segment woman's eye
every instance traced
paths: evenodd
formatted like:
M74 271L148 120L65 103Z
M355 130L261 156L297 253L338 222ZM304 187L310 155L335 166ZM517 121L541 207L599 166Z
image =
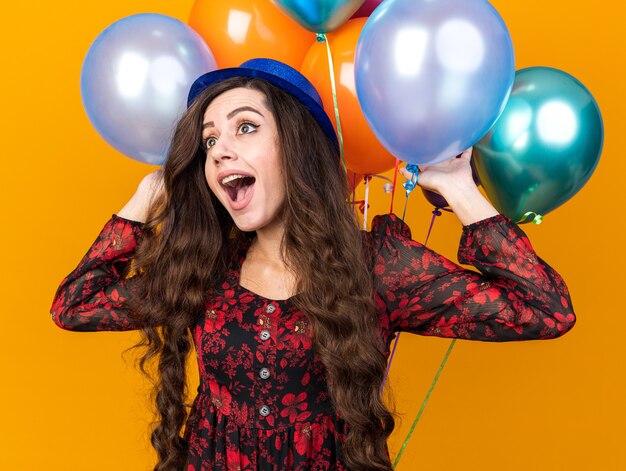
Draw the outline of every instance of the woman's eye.
M239 132L243 134L248 134L254 132L258 127L258 125L253 124L249 122L243 122L239 127Z
M205 149L207 150L214 146L217 142L217 140L215 137L211 136L204 140Z

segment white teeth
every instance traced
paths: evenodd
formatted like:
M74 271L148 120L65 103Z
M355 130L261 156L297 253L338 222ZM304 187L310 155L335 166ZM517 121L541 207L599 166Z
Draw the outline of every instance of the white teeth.
M247 177L247 175L237 174L232 174L222 179L221 182L222 185L225 185L230 182L237 179Z

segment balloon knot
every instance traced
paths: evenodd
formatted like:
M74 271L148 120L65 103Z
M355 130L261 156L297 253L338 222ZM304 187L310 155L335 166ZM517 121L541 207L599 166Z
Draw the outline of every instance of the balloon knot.
M441 212L440 208L436 207L435 208L432 212L433 215L436 216L441 216L442 213Z
M324 33L318 33L316 36L316 40L321 43L326 41L326 37Z
M418 180L418 169L417 165L410 164L406 167L409 172L411 172L413 177L409 180L403 183L403 187L405 188L406 192L406 196L408 197L410 193L414 190L417 184Z

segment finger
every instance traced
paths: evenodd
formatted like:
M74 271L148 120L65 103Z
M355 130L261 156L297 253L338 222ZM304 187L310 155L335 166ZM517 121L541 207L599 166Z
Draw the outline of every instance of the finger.
M461 156L463 158L471 158L472 153L473 151L473 147L470 147L464 151Z
M402 175L407 179L409 179L413 178L415 174L405 168L400 168L399 170ZM420 171L423 169L419 168Z

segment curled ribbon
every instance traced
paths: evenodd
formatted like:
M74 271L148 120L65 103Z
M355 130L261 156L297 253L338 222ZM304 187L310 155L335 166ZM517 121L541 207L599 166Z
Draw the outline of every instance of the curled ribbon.
M363 215L365 212L365 200L356 200L358 201L353 201L349 203L356 206ZM370 208L370 206L368 203L367 207Z
M403 185L406 191L406 196L408 197L410 193L414 190L417 185L418 180L418 176L419 170L417 165L413 164L410 164L406 166L407 171L411 172L412 176L411 180L404 182Z
M527 211L518 221L515 222L519 223L523 223L532 221L535 224L541 224L543 220L543 216L540 214L531 211Z

